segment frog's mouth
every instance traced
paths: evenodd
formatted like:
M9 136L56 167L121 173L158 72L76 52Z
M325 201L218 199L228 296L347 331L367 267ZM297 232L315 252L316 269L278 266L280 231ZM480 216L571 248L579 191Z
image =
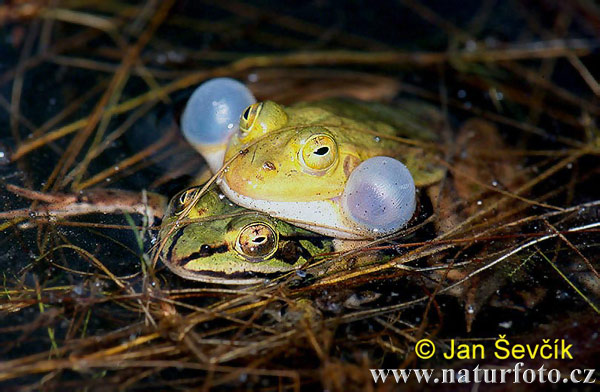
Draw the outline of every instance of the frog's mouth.
M222 263L222 269L219 269L218 263L208 261L208 256L228 252L228 245L212 246L210 252L204 251L195 252L184 257L176 257L173 253L174 248L177 246L178 239L176 236L169 247L166 258L171 261L163 263L176 274L190 280L194 280L209 283L228 285L246 285L262 283L281 274L281 271L268 272L250 271L245 271L241 269L238 271L231 270L231 264L239 266L245 261L235 259L228 263Z
M270 273L248 272L228 272L208 270L190 270L175 264L168 263L166 266L176 274L190 280L201 281L199 282L210 283L225 285L251 285L263 283L282 274L280 273Z
M349 221L342 212L339 201L339 197L325 200L307 201L293 202L289 201L274 201L257 199L242 195L231 189L225 181L221 181L219 185L224 194L232 201L241 206L266 213L273 217L283 219L300 227L328 236L344 239L363 239L375 237L372 232L357 225Z

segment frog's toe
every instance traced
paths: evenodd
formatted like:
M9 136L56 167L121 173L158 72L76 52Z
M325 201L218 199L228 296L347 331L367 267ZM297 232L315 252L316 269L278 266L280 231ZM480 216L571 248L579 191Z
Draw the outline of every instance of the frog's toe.
M194 146L213 145L224 143L228 140L229 136L238 129L240 116L246 107L256 102L252 93L245 85L231 78L216 78L208 81L199 86L193 93L187 103L181 119L181 125L182 131L187 140Z
M408 223L414 214L416 203L415 185L412 175L404 164L393 158L380 156L371 158L363 162L354 169L348 179L342 197L342 209L347 218L354 222L362 229L371 231L376 235L383 235L392 233L398 230Z

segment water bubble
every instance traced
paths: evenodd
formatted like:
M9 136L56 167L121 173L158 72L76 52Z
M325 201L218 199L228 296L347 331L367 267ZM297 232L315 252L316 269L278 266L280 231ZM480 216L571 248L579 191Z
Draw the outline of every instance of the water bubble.
M0 144L0 165L5 165L10 163L10 159L8 149L8 147L7 147L1 143Z
M513 323L512 321L504 321L506 322L501 322L498 324L501 328L510 329L512 327Z
M78 285L73 286L72 290L76 295L81 296L84 292L84 288L82 284L78 284Z

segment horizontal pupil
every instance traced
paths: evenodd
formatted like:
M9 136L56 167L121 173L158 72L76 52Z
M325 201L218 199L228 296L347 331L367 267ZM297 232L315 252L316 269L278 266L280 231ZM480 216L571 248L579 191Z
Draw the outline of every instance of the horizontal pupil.
M329 148L327 147L320 147L320 148L314 151L314 154L322 156L327 154L329 152Z

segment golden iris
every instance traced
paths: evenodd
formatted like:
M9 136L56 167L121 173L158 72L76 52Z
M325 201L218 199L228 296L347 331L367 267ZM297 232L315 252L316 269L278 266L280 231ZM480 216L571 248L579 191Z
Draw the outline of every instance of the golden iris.
M249 106L245 109L240 118L240 122L239 126L241 137L244 139L251 134L255 135L252 137L258 137L262 134L280 129L287 123L288 117L281 105L271 101L266 101L264 102L256 103Z
M250 261L261 261L266 259L273 255L277 249L278 237L274 229L268 225L263 223L254 223L248 225L241 229L237 239L235 248L238 253Z
M311 136L305 143L302 148L301 153L302 161L307 168L316 171L323 171L331 167L336 162L338 153L337 145L333 138L327 135L322 134Z

